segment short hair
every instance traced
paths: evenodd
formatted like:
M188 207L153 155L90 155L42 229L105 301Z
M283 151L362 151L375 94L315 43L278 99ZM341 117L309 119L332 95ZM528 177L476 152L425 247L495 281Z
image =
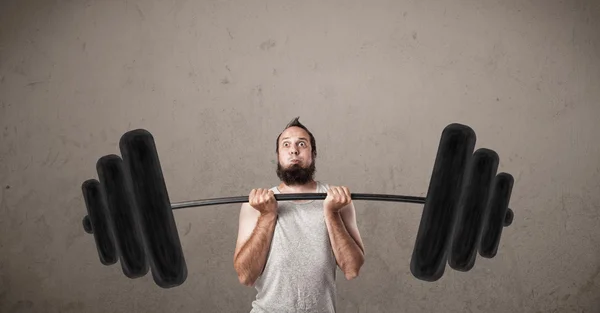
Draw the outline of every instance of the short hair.
M312 149L312 155L313 159L315 159L317 155L317 151L316 142L314 137L312 133L300 122L299 121L299 117L296 117L290 121L284 128L283 130L278 136L276 140L276 154L278 154L279 150L279 140L281 136L281 135L287 128L294 127L298 127L304 129L308 134L310 138L310 142Z

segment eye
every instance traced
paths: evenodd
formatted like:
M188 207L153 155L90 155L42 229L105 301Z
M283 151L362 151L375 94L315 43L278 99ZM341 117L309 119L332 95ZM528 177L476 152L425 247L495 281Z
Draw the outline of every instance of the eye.
M300 143L301 146L305 146L306 144L303 142Z

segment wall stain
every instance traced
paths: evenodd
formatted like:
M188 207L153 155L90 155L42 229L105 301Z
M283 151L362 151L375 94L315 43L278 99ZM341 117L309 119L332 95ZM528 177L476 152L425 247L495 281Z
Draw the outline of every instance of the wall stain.
M192 224L190 223L188 223L188 227L184 232L184 236L186 236L190 233L192 226Z
M12 306L12 307L9 311L9 313L21 313L30 312L34 305L33 301L29 300L20 300Z
M600 277L600 264L598 264L593 272L594 273L591 273L590 277L582 286L578 287L578 291L576 295L576 298L580 298L583 294L587 293L592 290L592 289L595 285L594 282L599 275Z
M85 306L85 304L81 302L77 301L73 302L69 302L64 305L61 309L62 309L61 312L84 312Z
M260 44L260 49L264 50L268 50L276 46L276 41L270 39Z

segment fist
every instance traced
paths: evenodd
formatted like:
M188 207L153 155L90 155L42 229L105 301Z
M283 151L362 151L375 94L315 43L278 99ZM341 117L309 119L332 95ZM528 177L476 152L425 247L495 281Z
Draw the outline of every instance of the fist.
M278 204L276 199L275 199L273 191L266 189L259 188L257 189L252 189L249 195L249 204L263 215L277 213Z
M343 208L352 202L350 192L348 188L344 186L339 187L337 186L331 186L327 191L327 196L324 202L324 208L327 213L339 213L342 208Z

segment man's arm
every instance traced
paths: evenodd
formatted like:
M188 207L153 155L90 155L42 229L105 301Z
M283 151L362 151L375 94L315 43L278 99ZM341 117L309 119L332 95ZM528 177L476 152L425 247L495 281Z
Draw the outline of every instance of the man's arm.
M275 226L277 219L277 214L267 214L263 215L245 202L240 210L238 237L234 257L234 267L238 275L240 283L246 286L253 286L258 277L262 274L265 266L270 248Z
M330 239L335 257L340 268L344 273L347 280L353 279L358 276L360 269L364 263L365 259L365 252L361 237L357 227L355 209L352 202L337 213L325 213L325 219L329 234Z

